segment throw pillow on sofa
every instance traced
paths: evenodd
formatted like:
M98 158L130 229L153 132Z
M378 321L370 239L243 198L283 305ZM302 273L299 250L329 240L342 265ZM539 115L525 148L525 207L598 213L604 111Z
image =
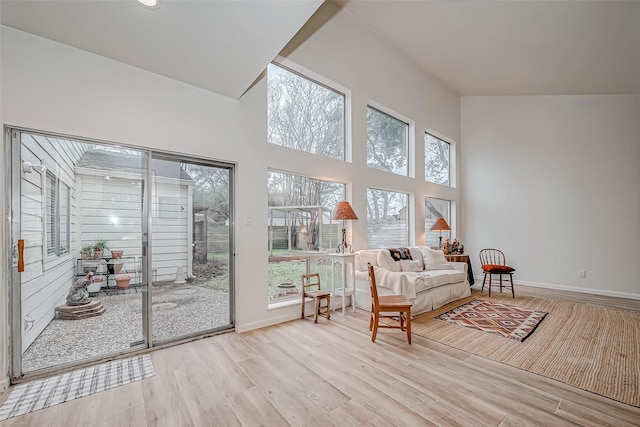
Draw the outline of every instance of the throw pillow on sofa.
M425 266L425 270L452 270L453 266L446 260L442 251L438 250L434 250L430 248L425 246L420 247L423 257Z
M413 259L409 248L401 247L403 248L391 248L390 247L389 252L394 261L406 260L410 260Z
M380 250L361 250L356 253L356 271L367 271L368 266L367 264L369 263L374 266L377 266L377 255Z
M399 261L401 269L404 272L418 272L423 271L423 267L422 262L421 260L404 260L404 259Z
M377 265L382 268L395 272L400 272L401 268L400 263L394 260L388 250L379 250L377 256Z

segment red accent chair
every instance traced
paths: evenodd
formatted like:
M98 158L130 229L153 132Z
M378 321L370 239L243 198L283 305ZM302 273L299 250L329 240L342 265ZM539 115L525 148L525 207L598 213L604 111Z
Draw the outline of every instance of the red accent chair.
M479 254L483 272L484 274L483 282L481 291L484 290L487 275L489 275L489 282L488 286L489 290L489 297L491 297L492 275L500 275L500 292L502 293L503 282L502 277L503 274L508 274L510 278L510 282L512 294L512 297L515 298L515 295L513 281L513 272L515 272L515 268L506 265L506 258L503 252L497 249L482 249Z

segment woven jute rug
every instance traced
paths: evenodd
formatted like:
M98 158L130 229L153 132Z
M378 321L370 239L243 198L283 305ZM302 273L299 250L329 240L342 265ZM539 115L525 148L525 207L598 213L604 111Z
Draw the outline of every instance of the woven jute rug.
M437 310L414 317L412 321L412 333L484 357L529 371L640 408L639 386L640 382L640 312L518 295L514 300L511 295L494 293L490 299L484 294L475 293L471 297L455 301ZM434 318L439 315L475 299L508 304L549 313L529 338L522 342L486 333L482 331L455 325Z

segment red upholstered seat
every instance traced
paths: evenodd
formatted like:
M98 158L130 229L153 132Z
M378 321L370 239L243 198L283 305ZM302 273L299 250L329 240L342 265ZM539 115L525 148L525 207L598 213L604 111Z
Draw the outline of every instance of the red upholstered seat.
M495 274L499 275L500 279L500 292L502 292L503 284L502 279L502 274L508 274L510 278L510 282L512 293L512 297L515 297L513 282L513 273L515 270L513 267L506 265L506 258L503 252L497 249L482 249L479 254L482 268L484 275L482 290L484 290L487 275L489 275L489 297L491 296L492 276Z
M493 274L508 274L514 271L515 271L515 269L509 266L504 265L490 264L486 264L488 265L483 265L482 268L483 272Z

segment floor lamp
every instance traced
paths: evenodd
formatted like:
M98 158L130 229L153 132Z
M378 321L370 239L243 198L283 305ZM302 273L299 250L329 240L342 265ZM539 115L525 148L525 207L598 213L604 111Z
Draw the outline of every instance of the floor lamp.
M352 246L346 242L346 230L344 221L349 220L357 220L358 218L348 201L342 201L337 204L330 215L330 219L335 220L343 220L342 237L342 243L338 246L337 253L353 252Z
M442 249L442 231L450 231L451 229L446 220L442 217L441 217L436 220L436 222L430 227L430 231L438 231L440 232L439 239L439 244L438 249Z

